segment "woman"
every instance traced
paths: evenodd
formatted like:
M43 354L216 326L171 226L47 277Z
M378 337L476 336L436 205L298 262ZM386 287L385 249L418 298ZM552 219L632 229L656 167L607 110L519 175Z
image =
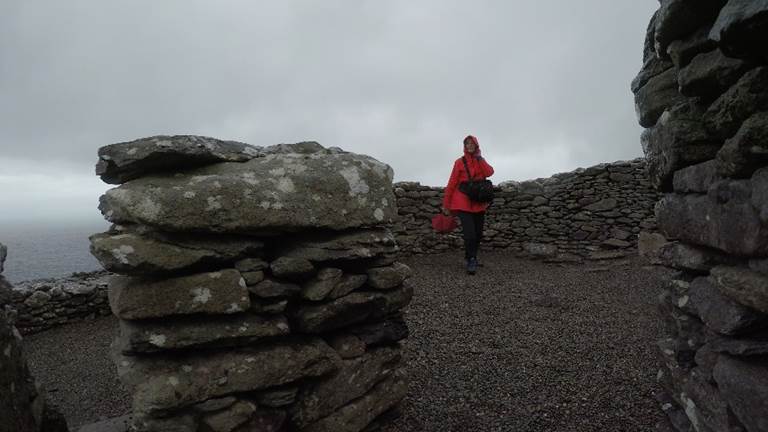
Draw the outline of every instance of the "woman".
M448 215L452 212L458 215L462 225L465 251L466 267L468 274L475 274L478 266L477 253L482 237L485 213L489 203L483 203L471 201L468 196L457 189L462 182L468 181L470 177L474 180L482 180L493 175L494 171L481 155L478 141L476 137L469 135L464 140L464 156L455 161L444 196L443 205L443 214ZM465 167L464 160L469 171Z

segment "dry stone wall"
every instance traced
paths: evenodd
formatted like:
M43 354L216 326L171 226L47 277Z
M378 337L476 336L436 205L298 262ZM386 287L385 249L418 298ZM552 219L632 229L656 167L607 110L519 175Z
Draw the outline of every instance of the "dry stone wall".
M487 213L483 244L487 247L506 248L524 255L556 261L575 261L585 258L607 258L623 256L636 250L638 235L641 230L654 231L656 226L653 207L660 196L648 181L643 158L634 160L603 164L543 179L521 182L503 182L496 189L496 198ZM394 227L399 245L404 253L435 253L462 246L460 229L449 235L434 233L431 227L431 218L440 212L444 188L424 186L411 182L394 184L400 219Z
M68 428L65 420L55 408L45 402L44 393L36 383L30 372L22 351L22 337L12 323L8 312L12 294L12 287L1 274L6 256L7 248L0 243L0 432L67 432Z
M108 273L102 271L91 273L77 273L64 278L60 278L25 281L15 285L11 293L11 301L8 306L8 316L22 335L32 334L49 329L56 326L87 319L111 315L107 298Z
M579 260L585 257L608 258L634 253L639 231L654 232L656 224L652 207L662 196L649 184L643 158L630 161L603 164L547 178L523 182L504 182L497 189L497 198L488 214L484 243L484 247L505 248L523 255L555 261ZM25 281L15 285L9 315L22 334L31 334L74 321L110 315L107 293L109 272L78 273L64 278ZM395 232L399 255L442 252L462 245L460 229L449 235L435 234L429 221L441 208L443 188L425 186L412 182L400 182L393 187L398 214L390 228ZM175 250L167 248L157 251L162 266L178 266ZM216 260L216 251L197 251L196 260ZM119 175L110 173L105 179L115 182ZM112 259L111 268L120 268L123 264ZM143 263L146 271L152 271L148 263ZM153 243L153 247L162 248L162 243ZM181 138L173 140L175 146ZM183 137L188 141L194 137Z
M134 426L140 431L270 431L355 432L363 430L392 409L406 395L407 383L399 342L409 334L401 311L413 297L409 267L394 260L397 250L393 235L385 226L396 216L391 168L371 158L309 143L260 148L196 136L156 137L101 148L97 172L107 182L121 184L102 196L100 210L115 225L107 232L91 236L91 251L108 270L117 274L109 283L109 305L120 322L120 335L113 345L119 376L133 395Z
M644 66L632 84L640 123L647 128L642 136L651 182L665 194L656 209L661 234L643 236L642 251L655 261L678 271L662 292L659 303L667 326L667 337L659 342L662 365L658 378L668 394L661 400L673 426L680 431L768 431L768 83L768 0L663 0L649 25L644 52Z

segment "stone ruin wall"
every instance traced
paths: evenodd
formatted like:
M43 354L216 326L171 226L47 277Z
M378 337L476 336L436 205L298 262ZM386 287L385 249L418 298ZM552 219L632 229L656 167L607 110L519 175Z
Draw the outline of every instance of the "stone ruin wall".
M176 136L145 139L102 147L97 172L107 183L120 184L101 197L100 211L115 225L107 232L91 236L91 251L108 270L117 274L109 283L109 305L120 323L120 334L113 346L118 374L133 396L133 420L138 431L218 432L267 431L358 432L386 418L405 395L408 386L399 342L409 334L401 311L413 296L408 267L395 261L397 249L392 233L384 226L396 217L391 168L369 157L307 143L263 148L193 136Z
M37 333L64 324L111 315L108 300L108 285L109 273L103 272L79 273L63 278L26 281L15 284L12 291L8 311L9 319L18 329L22 335Z
M665 195L656 208L660 235L644 235L643 252L657 262L677 271L660 295L660 308L667 326L666 337L658 343L662 363L658 381L667 391L660 401L677 431L768 431L768 0L663 0L649 26L644 51L644 66L632 84L640 124L647 128L641 137L652 183Z
M653 232L657 229L652 207L662 196L649 183L643 158L630 161L603 164L547 178L521 182L503 182L497 189L497 197L488 214L483 247L508 249L519 255L553 261L577 261L583 258L613 258L636 253L639 232ZM65 278L25 281L15 285L9 310L10 317L22 334L31 334L71 322L111 315L107 295L108 272L74 274ZM396 200L398 215L389 226L396 236L399 256L444 252L463 248L460 229L450 234L436 234L431 227L430 220L441 208L443 188L424 186L414 182L394 183L393 192Z
M68 428L64 417L58 412L56 408L47 403L44 396L45 392L39 386L31 374L22 350L22 337L18 331L13 325L10 315L10 307L12 292L12 287L2 275L7 249L4 245L0 244L0 432L67 432Z
M652 207L661 197L648 181L643 158L630 161L603 164L553 176L549 178L520 182L502 182L496 189L496 197L487 214L483 243L485 247L504 248L525 256L557 261L578 261L584 258L616 258L636 252L638 236L641 230L651 232L657 228ZM393 227L399 245L404 253L435 253L463 247L460 230L450 234L436 234L431 227L431 218L440 212L444 188L424 186L411 182L395 183L395 191L400 219Z

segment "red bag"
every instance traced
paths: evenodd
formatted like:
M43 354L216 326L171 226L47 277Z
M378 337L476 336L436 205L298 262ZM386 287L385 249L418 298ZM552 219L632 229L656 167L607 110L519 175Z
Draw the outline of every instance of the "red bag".
M454 216L447 216L443 214L438 214L432 218L431 222L434 230L439 233L448 233L452 231L457 228L458 224Z

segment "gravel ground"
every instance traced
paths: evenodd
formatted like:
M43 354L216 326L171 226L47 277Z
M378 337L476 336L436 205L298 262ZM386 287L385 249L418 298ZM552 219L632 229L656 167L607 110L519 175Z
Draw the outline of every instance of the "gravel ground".
M654 399L656 370L655 341L661 334L661 321L656 312L655 299L661 284L660 270L644 267L640 259L602 264L567 265L549 264L512 258L502 252L487 252L480 258L485 264L475 277L464 274L459 253L416 257L405 261L413 267L416 296L406 315L413 335L404 345L412 378L411 392L399 409L400 417L383 432L438 431L650 431L664 417ZM116 377L115 369L108 357L109 344L116 330L115 319L105 318L96 321L73 324L26 338L25 347L34 372L73 426L128 413L130 402Z
M130 398L117 377L116 367L109 356L109 346L119 330L116 318L106 317L91 321L84 321L63 326L33 335L27 336L24 341L24 349L34 375L43 385L49 400L56 404L67 419L70 427L74 431L80 425L123 415L130 412Z
M661 269L645 268L639 258L621 262L577 265L549 264L512 258L502 252L490 252L480 256L484 265L476 276L466 276L457 253L415 258L407 261L415 269L417 294L406 316L412 333L405 345L412 378L411 392L400 408L402 415L385 432L424 431L649 431L664 417L652 395L658 390L655 381L657 366L654 341L661 336L661 320L656 311L655 298L660 291Z

